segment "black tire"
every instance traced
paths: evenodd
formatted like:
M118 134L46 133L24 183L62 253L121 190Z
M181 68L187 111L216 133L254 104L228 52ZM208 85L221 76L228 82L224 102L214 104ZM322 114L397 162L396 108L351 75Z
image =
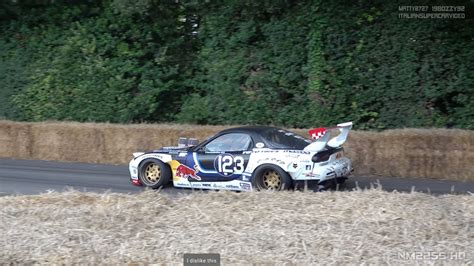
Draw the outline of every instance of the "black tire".
M336 180L337 184L340 184L341 185L345 183L348 178L346 177L337 177Z
M252 186L257 190L289 190L292 186L292 180L288 173L281 168L275 165L271 164L263 164L256 169L253 174L251 180ZM276 181L277 177L275 176L279 176L279 181Z
M164 163L160 160L153 158L147 158L140 163L138 175L140 181L144 186L149 187L153 189L156 189L165 185L171 181L172 174L169 165Z
M339 178L335 178L328 180L324 181L318 184L318 190L320 191L335 190L339 191L340 190L344 190L345 186L345 180L348 178L337 177Z
M336 181L337 184L335 186L336 190L345 190L346 188L346 180L349 178L345 177L339 177L341 178L337 178Z

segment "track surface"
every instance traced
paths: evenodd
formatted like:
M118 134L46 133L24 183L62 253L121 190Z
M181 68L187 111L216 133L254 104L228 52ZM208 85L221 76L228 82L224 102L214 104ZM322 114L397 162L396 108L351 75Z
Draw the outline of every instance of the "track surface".
M100 192L106 191L124 193L136 193L144 190L143 188L134 186L129 182L128 170L128 166L123 166L91 164L25 160L0 159L0 195L35 194L46 192L50 190L63 191L72 188L79 191ZM455 181L441 181L421 179L395 178L375 178L353 177L347 182L345 190L350 190L358 186L362 188L367 188L377 181L381 184L383 189L389 191L397 190L400 191L411 191L413 187L416 191L429 192L437 194L450 193L461 193L474 192L474 181L465 182ZM191 193L192 189L179 189L171 187L167 187L162 191L171 195L177 195L181 193Z

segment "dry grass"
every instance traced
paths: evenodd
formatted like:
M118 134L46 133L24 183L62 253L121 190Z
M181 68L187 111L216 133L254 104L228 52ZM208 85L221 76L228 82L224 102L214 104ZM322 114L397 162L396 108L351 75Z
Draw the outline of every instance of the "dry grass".
M443 260L436 263L469 264L474 263L474 195L453 195L435 196L418 193L391 193L378 190L312 193L292 192L270 193L235 193L225 192L195 193L172 200L165 195L150 191L137 195L81 193L77 192L55 193L32 196L9 196L0 198L0 262L25 264L36 263L46 264L59 263L115 264L120 263L165 263L181 265L183 253L220 253L223 264L279 264L286 263L303 265L318 263L338 265L342 263L396 264L435 263L431 260L407 260L399 255L408 252L421 252L428 251L449 254L456 251L462 260Z
M202 140L227 127L223 126L203 126L160 124L123 125L111 124L79 123L61 123L57 122L39 123L22 123L6 121L0 121L0 157L84 162L97 163L120 164L128 163L132 152L150 150L165 146L175 145L179 136L194 137ZM462 130L430 129L402 129L400 130L390 130L379 133L359 131L352 132L345 146L347 154L355 162L355 175L413 177L459 180L474 180L474 131ZM295 130L301 134L306 135L306 130Z

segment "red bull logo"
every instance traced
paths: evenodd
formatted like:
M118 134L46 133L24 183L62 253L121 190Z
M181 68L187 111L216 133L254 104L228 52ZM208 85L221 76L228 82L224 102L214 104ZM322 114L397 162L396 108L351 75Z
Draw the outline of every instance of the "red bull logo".
M182 178L187 178L189 177L200 181L201 179L200 177L196 175L196 171L193 169L181 164L181 165L178 166L176 170L176 176Z

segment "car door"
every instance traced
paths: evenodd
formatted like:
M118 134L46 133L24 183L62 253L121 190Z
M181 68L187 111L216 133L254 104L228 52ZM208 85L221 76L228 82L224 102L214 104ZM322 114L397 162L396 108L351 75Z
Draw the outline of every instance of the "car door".
M201 180L199 181L228 181L240 178L246 167L250 156L250 151L253 147L253 142L251 137L245 133L228 133L217 137L206 144L193 153L193 162L195 165L196 174L200 176Z

